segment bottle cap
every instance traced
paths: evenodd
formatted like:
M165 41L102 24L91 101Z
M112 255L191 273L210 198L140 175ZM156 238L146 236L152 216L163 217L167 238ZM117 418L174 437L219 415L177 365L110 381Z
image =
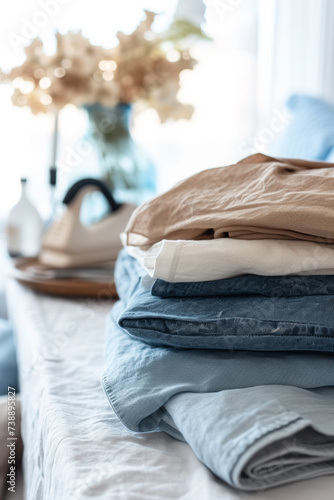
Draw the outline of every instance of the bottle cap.
M21 178L20 180L22 184L27 183L27 178Z

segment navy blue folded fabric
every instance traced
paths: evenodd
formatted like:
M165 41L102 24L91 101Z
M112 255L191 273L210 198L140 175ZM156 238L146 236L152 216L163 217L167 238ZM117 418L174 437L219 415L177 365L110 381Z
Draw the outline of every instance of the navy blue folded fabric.
M142 278L140 265L124 251L119 255L115 270L115 281L119 295L124 304L124 308L118 318L118 324L131 336L157 346L163 345L180 348L269 351L305 351L334 352L334 295L314 295L283 297L268 297L256 295L188 297L163 299L151 295Z
M151 292L152 296L164 298L181 297L195 297L249 295L259 295L267 297L292 297L314 295L334 295L334 275L294 276L271 276L245 275L239 277L202 282L193 282L171 283L160 279L156 279L151 288Z

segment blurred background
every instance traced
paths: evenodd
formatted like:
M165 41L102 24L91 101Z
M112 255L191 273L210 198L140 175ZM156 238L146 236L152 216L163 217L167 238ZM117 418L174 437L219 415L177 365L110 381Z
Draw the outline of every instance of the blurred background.
M12 68L23 64L26 56L25 49L37 37L42 40L45 53L52 54L56 49L55 33L65 34L81 30L83 37L93 45L111 49L119 43L116 32L131 34L145 17L144 8L156 12L152 32L163 32L176 19L187 20L194 26L200 27L204 36L191 38L187 49L198 64L179 72L180 89L177 96L180 102L194 107L192 115L175 120L168 118L168 105L164 110L165 115L163 121L149 101L144 108L134 98L131 132L136 145L144 150L154 165L156 193L162 192L181 179L202 169L229 164L257 151L271 152L291 124L296 111L296 100L288 110L286 103L292 95L313 96L329 104L334 101L334 2L330 0L140 0L125 0L118 2L111 0L16 0L0 3L0 68L7 76ZM33 113L22 97L18 107L13 105L12 98L15 87L20 86L24 96L32 90L11 78L0 85L0 219L2 228L9 210L20 196L20 176L29 178L28 190L30 198L45 219L50 215L49 169L53 162L54 112L52 108ZM100 161L97 149L81 142L87 139L88 117L84 106L69 102L59 111L59 127L56 163L58 175L66 184L69 170L79 178ZM177 61L174 48L165 43L164 50L169 62ZM48 97L43 96L44 103L48 105Z

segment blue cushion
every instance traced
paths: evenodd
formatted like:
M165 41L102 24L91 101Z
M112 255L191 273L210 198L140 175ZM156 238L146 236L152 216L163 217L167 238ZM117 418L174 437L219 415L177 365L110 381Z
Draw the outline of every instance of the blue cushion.
M8 391L8 386L12 387L18 390L18 384L17 367L16 354L12 330L8 322L0 318L0 395L5 395Z
M326 161L330 163L334 163L334 147L333 147L326 159Z
M334 147L334 108L329 104L318 98L302 95L292 95L287 103L288 110L295 116L287 126L284 132L278 139L276 143L269 148L269 153L274 156L278 156L292 158L301 158L309 160L315 160L326 161L330 152Z

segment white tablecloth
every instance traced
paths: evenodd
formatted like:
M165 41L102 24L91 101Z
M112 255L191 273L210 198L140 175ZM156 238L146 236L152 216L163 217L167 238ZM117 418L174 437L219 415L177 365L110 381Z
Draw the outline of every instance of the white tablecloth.
M38 295L11 280L8 284L8 296L11 316L16 327L22 396L22 423L25 448L24 464L27 500L69 500L95 498L113 500L161 500L172 499L195 500L288 500L333 500L334 477L326 477L252 494L236 492L223 484L200 463L188 446L162 433L148 434L132 434L123 427L111 409L101 387L100 378L103 368L104 322L111 307L111 302L100 302L92 300L69 300Z

